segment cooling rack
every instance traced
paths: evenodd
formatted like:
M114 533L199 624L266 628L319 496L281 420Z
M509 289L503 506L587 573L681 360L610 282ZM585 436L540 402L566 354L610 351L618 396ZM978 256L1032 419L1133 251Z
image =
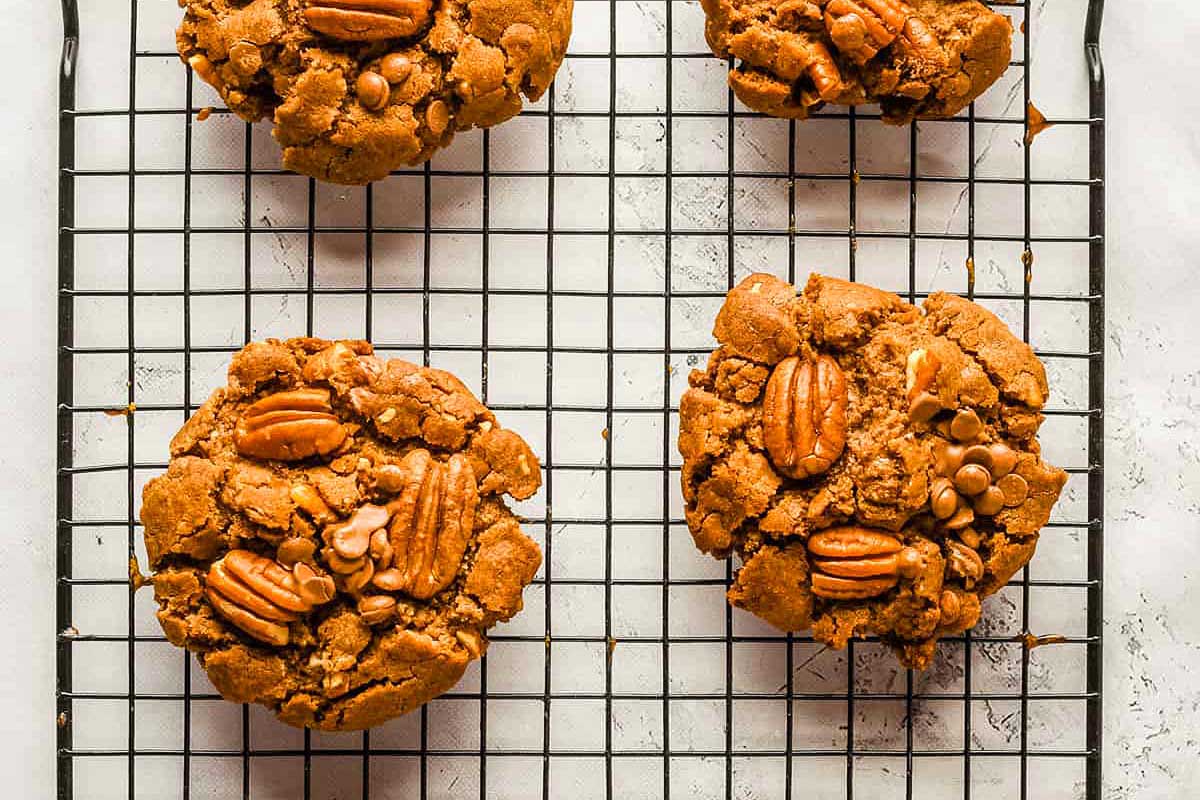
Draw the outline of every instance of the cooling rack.
M801 124L748 114L727 92L724 64L707 54L698 4L679 0L576 0L575 38L552 92L506 126L463 135L430 163L364 189L326 186L282 171L267 126L241 123L174 56L175 4L156 0L63 1L65 36L61 76L57 578L58 796L62 798L954 798L1100 798L1103 543L1104 87L1099 46L1102 0L994 4L1018 28L1013 66L997 85L957 119L886 128L874 108L828 110ZM305 334L370 337L382 352L454 370L535 447L544 466L543 491L517 508L545 558L522 615L495 630L491 650L454 691L405 718L366 733L331 735L290 730L259 709L222 702L190 657L163 640L149 589L131 591L129 557L145 559L137 516L141 485L164 467L170 435L222 379L228 356L250 338ZM1070 480L1034 562L988 603L976 630L945 642L926 673L900 671L878 640L833 653L802 635L781 635L723 602L733 566L697 555L683 523L675 446L678 396L713 345L709 327L726 289L753 269L802 283L810 269L874 283L916 301L935 289L961 292L990 307L1037 349L1054 387L1042 436L1048 460L1069 466ZM1055 125L1025 142L1034 105Z

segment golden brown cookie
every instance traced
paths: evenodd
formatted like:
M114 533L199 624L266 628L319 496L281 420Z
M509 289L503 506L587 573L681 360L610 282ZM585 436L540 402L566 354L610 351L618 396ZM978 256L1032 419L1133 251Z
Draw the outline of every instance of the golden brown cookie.
M885 291L814 274L802 293L773 276L756 273L731 290L713 329L720 344L704 371L694 371L681 402L679 444L687 522L699 549L721 558L735 552L744 561L728 594L730 602L787 631L812 630L815 639L841 649L852 636L876 634L892 645L904 665L923 669L932 659L937 639L975 626L982 598L999 590L1032 557L1038 537L1066 480L1065 472L1042 462L1036 437L1048 392L1044 368L1032 351L987 310L962 298L937 292L919 309Z
M249 344L232 358L228 386L217 390L172 439L169 471L146 484L141 515L161 624L170 642L194 651L215 687L229 700L264 704L289 724L328 730L365 729L411 710L453 687L470 662L487 650L486 628L522 609L521 593L540 565L540 548L524 535L502 496L529 498L540 485L540 466L525 441L504 428L455 376L443 371L375 357L368 342L294 339Z
M362 184L385 177L394 168L428 160L434 151L449 144L455 131L498 124L521 112L522 95L535 102L547 89L564 56L571 30L572 0L199 0L181 0L187 11L177 33L178 51L198 76L216 88L232 111L249 122L272 116L286 168L334 183Z
M803 118L824 104L851 105L879 103L884 121L902 125L918 118L951 117L985 91L1007 69L1011 53L1012 26L1007 17L974 0L720 0L700 0L707 17L706 38L715 55L737 60L729 75L730 86L741 101L751 109L779 117Z

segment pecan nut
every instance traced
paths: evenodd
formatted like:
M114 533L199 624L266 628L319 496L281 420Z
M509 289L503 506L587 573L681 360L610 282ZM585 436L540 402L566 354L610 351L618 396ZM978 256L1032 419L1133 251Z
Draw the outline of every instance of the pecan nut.
M327 455L342 445L348 433L332 410L329 400L329 391L322 389L302 389L277 393L263 398L247 408L238 422L234 434L234 442L238 452L245 456L264 459L287 461L301 460L314 455Z
M251 636L261 641L278 646L288 644L289 632L286 623L299 619L299 614L311 610L313 604L301 596L299 584L293 574L272 560L249 551L231 550L224 558L212 564L206 577L206 595L215 610L222 616Z
M404 488L399 498L388 505L394 511L389 533L394 554L393 567L380 575L384 584L418 599L427 599L450 584L456 575L473 530L475 511L479 498L475 477L469 461L463 454L455 454L442 465L424 449L410 452L401 463L406 475Z
M361 598L357 605L357 609L363 621L372 626L387 622L395 615L397 604L395 599L387 595L373 595Z
M983 577L985 569L982 559L976 551L960 541L954 540L947 540L948 557L948 573L963 579L965 587L970 589Z
M870 598L884 593L897 585L902 575L908 577L914 576L921 566L921 555L913 548L905 548L898 538L889 533L855 526L846 526L822 531L811 536L807 543L812 568L811 577L813 594L825 598L842 600Z
M858 64L863 64L896 39L912 11L903 3L892 0L832 0L825 8L825 21L826 27L836 47Z
M906 391L909 404L908 413L910 421L923 423L929 421L942 410L942 405L936 394L932 391L940 365L940 360L926 349L920 348L910 353L906 361Z
M429 20L432 7L432 0L312 0L303 13L308 26L319 33L345 41L364 42L412 36L423 28Z
M831 0L825 8L826 27L836 47L857 64L864 64L897 39L901 39L910 48L934 57L942 56L942 48L932 30L917 14L913 8L901 0Z
M797 480L825 473L840 456L845 446L847 391L843 372L834 359L823 354L814 362L795 357L786 358L776 366L767 384L763 407L764 440L772 462L781 473Z

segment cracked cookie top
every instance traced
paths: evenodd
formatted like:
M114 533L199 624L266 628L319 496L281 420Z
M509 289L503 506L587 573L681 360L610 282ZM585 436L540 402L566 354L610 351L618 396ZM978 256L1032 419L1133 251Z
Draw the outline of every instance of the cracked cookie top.
M704 371L694 371L681 402L679 444L686 519L698 548L721 558L735 552L743 560L728 599L787 631L811 629L816 639L841 649L851 636L877 634L893 645L905 666L926 667L939 637L963 632L979 621L980 599L997 591L1032 557L1038 537L1066 480L1065 472L1042 462L1037 436L1048 391L1044 368L1031 349L985 308L951 294L933 293L921 309L871 287L813 274L799 296L793 286L770 275L755 274L730 291L713 329L720 344Z
M161 625L171 643L193 650L213 683L226 699L264 704L289 724L329 730L364 729L409 711L449 689L487 646L485 629L522 609L521 593L541 564L540 548L524 534L502 497L529 498L540 486L540 467L523 439L499 426L491 412L452 374L398 360L380 360L367 342L294 339L249 344L232 358L227 387L218 389L172 439L169 470L145 486L141 515Z
M751 109L779 117L803 118L824 104L851 105L878 103L885 121L901 125L917 118L951 117L985 91L1007 69L1011 53L1012 26L1008 19L975 0L720 0L700 0L707 18L706 39L716 56L736 59L728 80L738 98Z
M392 169L428 160L437 149L449 144L455 131L498 124L520 113L523 95L534 102L546 91L565 53L571 30L572 0L181 0L187 11L177 33L178 51L199 77L215 87L232 111L249 122L272 116L285 167L322 180L346 184L363 184L385 177Z

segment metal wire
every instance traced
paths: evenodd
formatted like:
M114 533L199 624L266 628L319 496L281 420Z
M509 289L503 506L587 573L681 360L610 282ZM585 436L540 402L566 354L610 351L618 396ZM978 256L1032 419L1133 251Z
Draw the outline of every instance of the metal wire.
M150 59L174 58L174 52L139 48L139 1L128 1L128 103L120 108L77 108L76 87L82 32L76 0L62 0L64 25L60 110L57 581L58 797L192 797L197 766L214 760L239 762L241 797L259 796L254 777L262 763L295 758L302 797L315 798L314 766L320 759L354 758L361 798L398 796L373 771L383 761L416 759L404 797L467 796L432 784L445 759L474 759L477 797L506 796L510 759L537 761L540 797L567 797L596 787L558 787L555 770L569 762L603 762L602 797L622 797L626 769L645 768L642 797L739 796L739 764L749 759L757 770L783 770L778 793L785 797L876 795L862 777L867 762L902 763L904 797L928 796L919 765L951 758L960 763L962 798L971 798L980 763L1017 759L1020 798L1031 797L1031 760L1080 762L1086 798L1101 798L1104 324L1104 81L1098 42L1104 0L1090 0L1084 46L1090 77L1090 111L1086 117L1054 119L1055 125L1087 127L1091 152L1086 176L1034 178L1027 146L1020 176L977 176L977 127L1009 125L1018 136L1029 121L969 112L947 123L967 126L967 176L922 175L919 126L910 128L906 174L860 173L860 125L873 125L879 114L852 109L821 115L847 124L846 172L804 171L797 162L797 122L787 122L787 172L739 169L734 157L739 122L758 117L742 111L710 112L674 108L677 67L708 54L674 49L677 3L664 3L665 52L626 53L616 45L620 0L610 0L608 52L572 54L573 61L605 63L609 71L607 111L558 108L554 98L526 115L547 122L546 168L503 171L504 178L546 179L545 226L503 227L493 225L492 133L484 132L479 169L441 169L427 164L417 173L424 199L422 225L379 225L377 189L366 188L364 224L317 225L317 183L307 180L304 223L283 225L253 218L254 179L287 174L255 165L252 126L246 125L240 168L194 166L195 83L189 71L179 107L139 108L139 64ZM496 646L545 643L539 692L490 689L486 657L475 687L464 685L446 697L478 708L478 747L470 751L431 743L431 708L416 712L416 737L408 747L382 743L367 732L331 748L307 731L291 745L258 746L250 708L242 706L240 746L202 746L195 741L194 718L217 694L193 686L199 675L187 654L175 653L183 677L178 691L146 690L138 684L147 648L166 641L157 631L141 631L133 591L127 601L127 629L120 634L75 629L78 591L126 586L124 577L76 575L74 541L81 529L121 532L129 555L137 553L137 489L141 478L167 466L140 453L134 413L126 413L123 460L76 463L77 421L86 415L120 412L112 405L79 399L81 357L122 357L129 376L125 409L184 418L197 408L193 378L197 361L224 357L238 347L193 343L197 301L241 297L244 338L251 337L257 298L303 298L306 332L319 335L317 304L331 298L362 299L362 333L381 349L416 353L426 365L449 355L479 356L482 399L489 401L488 367L496 355L544 354L544 402L489 403L503 414L542 415L545 513L525 520L527 530L540 532L545 560L543 575L528 592L541 592L541 633L497 633ZM1088 336L1085 350L1039 349L1041 357L1086 365L1087 408L1048 410L1047 414L1086 422L1087 466L1068 471L1087 483L1086 519L1052 522L1046 534L1083 532L1087 550L1086 579L1031 579L1027 569L1012 581L1024 630L1029 631L1031 589L1086 590L1087 634L1063 637L1063 645L1086 651L1085 691L1030 692L1030 649L1020 648L1019 693L979 689L971 666L979 648L1004 648L1013 636L972 631L941 644L962 650L962 691L924 691L907 672L901 690L870 691L872 638L851 644L844 658L844 690L797 689L800 654L815 650L810 635L740 634L731 608L724 606L722 633L680 634L670 626L691 590L719 590L731 579L732 565L713 577L672 576L673 538L685 528L671 500L679 479L671 431L678 411L670 378L708 351L685 344L672 325L676 302L717 302L724 291L676 287L671 274L678 247L701 235L724 239L726 285L738 278L735 252L742 236L787 240L787 278L798 280L797 247L815 239L844 239L851 280L868 261L857 252L864 241L901 240L907 245L907 298L917 302L918 251L922 241L962 242L968 262L963 292L974 300L1019 302L1027 340L1036 308L1049 304L1086 308ZM665 270L661 290L618 287L618 256L625 230L618 223L620 182L645 176L664 180L662 224L635 233L662 240ZM545 289L491 286L493 239L514 234L541 237L545 244ZM1090 211L1088 235L1035 233L1031 197L1038 187L1087 187ZM1033 254L1041 244L1086 244L1089 261L1087 293L1033 291ZM303 286L266 288L253 285L254 237L302 235L305 249ZM601 173L558 168L555 131L562 120L602 120L608 125L607 168ZM482 239L480 288L444 287L435 282L434 233L478 236ZM675 169L677 122L724 119L725 172ZM364 284L357 288L323 288L317 280L317 233L361 235ZM787 180L788 224L782 231L739 227L734 200L743 181ZM544 345L491 342L491 302L508 298L541 299L547 308ZM122 237L126 246L125 288L76 287L78 241L92 237ZM673 216L680 180L724 178L725 231L686 229ZM1030 704L1036 700L1083 705L1084 747L1033 747L1029 735ZM557 223L556 193L561 179L601 177L606 181L606 226L580 229ZM127 118L127 162L124 168L78 168L80 119ZM537 701L542 707L540 747L489 747L490 701ZM555 421L580 412L601 416L605 433L603 466L563 463L556 452ZM124 225L77 226L77 182L87 177L126 180L127 214ZM1022 247L1025 275L1019 293L976 291L974 265L979 243L1013 243ZM845 231L809 229L797 212L797 181L835 182L846 187L849 215ZM858 229L862 178L908 189L908 222L904 233ZM631 58L663 61L666 101L658 111L618 110L620 66ZM196 232L241 237L241 286L192 285L205 268L193 255ZM413 234L422 238L421 286L376 286L380 234ZM440 179L479 178L483 213L478 226L436 226L432 215L434 187ZM136 253L147 235L181 237L183 274L181 288L139 287ZM138 167L138 121L166 115L186 117L181 165ZM928 232L917 225L921 187L966 182L966 232ZM556 536L569 527L603 532L603 577L556 576ZM562 236L589 237L606 252L604 288L557 286ZM661 170L618 170L618 126L637 120L661 122L665 156ZM242 194L240 225L193 225L195 179L227 176ZM621 414L653 418L660 427L661 462L616 466L613 432ZM558 358L602 357L606 380L603 405L556 399ZM977 190L1019 185L1025 198L1022 231L1011 235L976 230ZM621 577L614 567L615 533L641 529L661 535L661 577ZM738 644L782 648L786 683L776 692L738 688L735 664ZM603 704L602 747L556 748L555 708L569 702ZM558 304L601 298L607 315L603 346L555 344L555 319L571 318ZM182 179L182 224L138 225L137 192L140 178ZM445 344L433 335L435 295L480 303L479 344ZM103 702L126 704L127 730L123 747L80 746L75 739L76 717ZM1006 749L980 748L973 741L973 712L989 702L1019 704L1019 746ZM664 373L660 402L621 403L616 394L619 357L650 356ZM741 747L738 709L755 702L785 702L783 746ZM618 645L658 648L660 686L632 692L616 690L613 653ZM556 480L602 471L604 518L554 513ZM140 358L179 356L183 374L177 402L142 402L135 377ZM962 713L961 747L919 747L914 704L954 704ZM138 301L177 298L184 328L180 345L140 344ZM618 593L649 588L659 591L660 633L617 637ZM604 652L602 691L556 690L558 660L570 645ZM96 344L76 319L78 303L111 299L125 300L125 341ZM720 707L721 747L697 746L674 735L673 714L693 700ZM77 479L108 475L124 476L127 517L100 516L76 503ZM661 343L629 344L616 326L618 302L662 300ZM391 341L376 332L377 302L394 297L420 298L420 339ZM700 644L722 647L723 683L704 692L672 688L673 677ZM829 746L799 746L795 730L814 703L844 702L844 724ZM570 611L553 598L583 588L602 591L603 632L563 632ZM623 473L635 474L662 490L658 515L630 517L613 507ZM75 689L80 646L123 645L124 655L88 656L86 669L127 670L121 690ZM902 744L884 746L859 738L863 715L882 702L902 705ZM179 744L145 740L137 712L162 704L182 706ZM634 702L656 709L648 748L620 747L621 709ZM96 761L124 761L123 788L78 779L78 768ZM998 6L1024 13L1024 47L1011 68L1025 71L1023 97L1029 109L1031 1ZM168 795L144 770L159 760L179 760L178 784ZM843 760L837 789L811 788L813 770L830 759ZM697 783L686 770L712 761L721 774Z

